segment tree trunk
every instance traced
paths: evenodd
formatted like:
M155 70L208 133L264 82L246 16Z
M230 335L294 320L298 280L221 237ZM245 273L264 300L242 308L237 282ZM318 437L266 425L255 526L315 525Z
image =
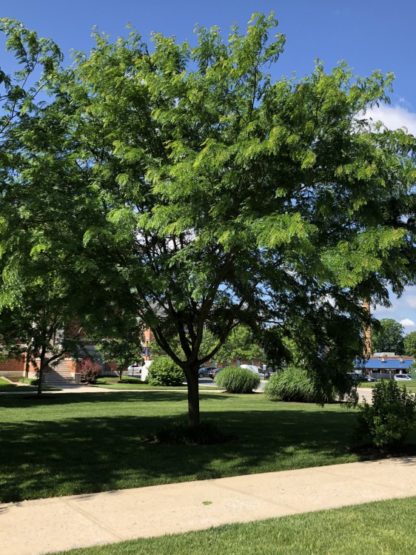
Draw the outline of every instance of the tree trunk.
M28 379L29 375L30 356L29 351L29 347L28 349L25 356L25 362L24 375L25 379Z
M37 391L37 395L40 396L42 392L43 371L43 366L41 363L40 366L38 374L38 380Z
M42 392L43 380L44 369L45 363L46 347L42 346L40 357L40 364L38 376L38 380L37 395L40 396Z
M195 367L191 366L185 373L187 378L188 396L188 421L189 427L193 428L198 426L200 422L199 395L198 367L198 366Z

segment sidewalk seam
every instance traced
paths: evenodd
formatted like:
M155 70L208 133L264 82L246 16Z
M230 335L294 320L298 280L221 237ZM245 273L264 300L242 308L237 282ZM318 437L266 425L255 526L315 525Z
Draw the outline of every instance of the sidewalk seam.
M125 538L119 535L112 529L103 525L99 520L88 512L76 505L77 504L68 500L64 499L63 501L65 505L66 505L72 510L78 513L96 525L102 530L113 536L116 540L121 541Z

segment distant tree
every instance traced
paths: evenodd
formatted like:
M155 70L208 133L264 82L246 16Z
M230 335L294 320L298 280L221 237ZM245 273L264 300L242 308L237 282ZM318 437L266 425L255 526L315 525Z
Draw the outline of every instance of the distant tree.
M119 378L120 383L123 378L123 373L131 363L139 363L143 361L142 350L136 336L131 338L118 336L113 337L115 338L101 339L98 342L99 349L104 356L106 361L115 365Z
M4 306L0 314L0 341L3 353L10 357L19 357L24 355L26 363L25 368L26 377L30 365L36 369L38 380L37 391L39 396L42 392L44 373L48 366L59 361L67 353L75 353L79 344L82 340L82 326L71 326L72 330L70 335L65 334L66 327L73 322L76 313L66 295L65 284L58 278L53 270L38 273L35 279L33 266L28 261L24 271L16 274L19 279L20 292L17 299L12 305Z
M401 324L393 319L383 319L379 321L379 325L374 329L373 338L373 349L377 352L394 352L397 354L404 354L404 329Z
M259 337L249 328L243 325L239 325L232 331L215 357L216 361L222 364L229 364L235 361L245 361L260 360L265 362L266 359L264 351L259 344Z
M403 341L404 345L404 354L410 356L414 357L416 360L416 331L414 331L409 333L405 336Z

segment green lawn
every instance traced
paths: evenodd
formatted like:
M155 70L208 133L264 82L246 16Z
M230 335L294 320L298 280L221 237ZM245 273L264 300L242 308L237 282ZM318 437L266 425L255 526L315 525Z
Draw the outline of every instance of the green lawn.
M202 531L150 539L143 539L87 549L72 550L65 553L73 555L180 555L184 554L201 555L213 554L230 555L358 555L413 555L416 551L416 497L398 500L379 502L334 510L311 513L245 524L229 525Z
M148 435L185 417L187 404L185 392L133 392L53 395L45 394L39 399L29 395L4 395L0 397L1 444L0 455L0 497L3 502L42 497L92 492L157 484L355 461L358 457L348 451L349 438L357 413L343 406L333 405L322 407L312 404L272 403L262 395L229 395L222 393L201 392L201 408L204 420L217 423L227 433L237 438L225 444L196 446L157 444L148 441Z
M0 378L0 391L4 391L13 390L16 386L8 381L1 377Z
M15 384L11 383L7 380L1 377L0 378L0 392L27 391L33 391L36 389L32 386L27 385L23 386L19 386Z
M139 379L130 377L122 379L121 383L118 377L100 377L94 385L98 387L102 387L107 389L130 390L162 390L160 391L176 389L187 391L187 385L175 386L153 386L143 382ZM218 390L217 386L205 386L200 383L200 390Z
M405 386L408 392L412 393L416 393L416 380L411 380L413 381L401 382L397 382L401 387ZM360 382L359 387L368 388L374 388L374 386L379 382L375 381L377 382Z

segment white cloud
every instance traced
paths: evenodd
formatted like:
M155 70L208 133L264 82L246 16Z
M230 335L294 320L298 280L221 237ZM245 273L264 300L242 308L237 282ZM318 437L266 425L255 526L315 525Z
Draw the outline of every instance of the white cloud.
M412 134L416 136L416 113L412 112L401 106L380 105L379 107L375 106L366 110L365 114L361 114L360 113L361 118L363 115L367 119L371 119L374 123L380 121L388 128L392 130L403 128L405 128Z
M409 295L408 297L407 295L406 301L407 305L411 307L416 309L416 295Z
M408 318L406 318L402 320L401 319L400 324L404 327L415 327L416 325L416 323L412 320Z
M409 320L416 322L416 286L410 286L405 288L402 296L398 297L390 291L390 297L391 305L390 307L378 306L373 309L373 314L377 319L392 318L398 321ZM416 323L414 328L405 328L406 332L414 330L416 326Z

